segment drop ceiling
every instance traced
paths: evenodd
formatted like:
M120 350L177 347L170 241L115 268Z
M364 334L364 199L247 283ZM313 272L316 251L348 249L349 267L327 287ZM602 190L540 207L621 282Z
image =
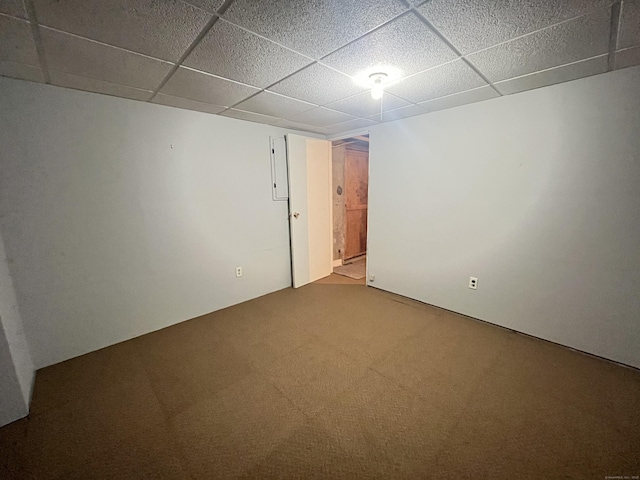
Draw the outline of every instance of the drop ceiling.
M514 93L640 64L640 0L424 0L188 0L0 0L0 75L176 107L328 135ZM381 100L373 100L366 86L356 81L364 73L391 68L395 76Z

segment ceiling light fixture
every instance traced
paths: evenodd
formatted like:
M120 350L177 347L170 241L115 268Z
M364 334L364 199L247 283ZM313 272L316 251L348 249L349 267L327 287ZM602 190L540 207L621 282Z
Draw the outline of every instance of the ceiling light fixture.
M382 98L384 91L384 82L387 77L386 73L379 72L369 75L369 79L372 84L371 94L372 98L376 100Z

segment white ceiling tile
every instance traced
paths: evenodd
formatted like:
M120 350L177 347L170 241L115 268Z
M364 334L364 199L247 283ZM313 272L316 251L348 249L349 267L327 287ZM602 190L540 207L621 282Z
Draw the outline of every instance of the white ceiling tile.
M629 0L623 2L622 7L617 49L622 49L634 46L640 46L640 1L627 1Z
M219 20L184 61L183 65L253 86L263 88L313 62L312 61L264 38L259 37L225 21Z
M20 19L4 16L0 16L0 61L8 61L30 65L34 66L39 65L38 57L31 31L31 27L28 22Z
M616 52L615 63L616 69L620 69L637 65L640 65L640 47L632 47Z
M213 76L211 75L180 67L171 77L161 90L160 93L181 97L203 102L226 106L231 106L259 91L259 89Z
M200 9L177 0L67 0L63 1L33 0L39 24L157 58L174 62L179 59L211 18L210 14Z
M316 105L309 103L300 101L284 96L266 91L264 91L246 100L235 106L238 109L281 118L294 116L296 114L316 107Z
M391 93L406 99L412 102L417 103L486 85L488 84L472 69L463 61L463 60L459 59L446 64L426 71L404 79L393 85L389 86L387 90Z
M376 100L371 97L370 90L329 104L326 107L360 117L368 117L380 112L399 108L410 105L411 103L388 93L385 93L382 98Z
M489 86L485 86L479 88L443 97L420 103L419 105L427 111L430 112L477 102L499 97L499 95L494 89Z
M360 129L365 129L370 127L376 124L376 122L371 120L365 119L357 119L337 124L326 127L326 132L331 135L346 132L353 130Z
M172 68L172 64L137 54L46 28L41 26L40 31L46 58L49 68L63 72L104 81L121 85L130 86L145 90L152 90L156 88Z
M223 4L225 0L183 0L185 2L212 13L215 13Z
M495 82L532 73L538 71L596 56L608 52L610 24L610 9L603 10L532 34L468 56L467 57L490 81Z
M380 121L385 122L406 118L427 113L427 110L417 105L410 105L402 108L382 113L379 119ZM377 120L379 118L374 118Z
M381 111L383 112L408 106L412 103L406 100L387 92L385 92L381 100ZM370 92L368 92L370 96Z
M151 101L153 103L184 109L198 111L206 113L217 114L225 110L225 107L197 101L189 99L157 93Z
M0 13L20 18L26 19L28 18L24 7L23 0L0 0Z
M0 61L0 76L2 76L24 80L43 83L45 81L43 73L40 67L7 61Z
M253 113L235 109L229 109L220 114L223 116L231 117L236 119L248 121L265 124L275 124L279 119L275 117Z
M336 100L350 96L366 90L365 87L359 86L349 77L317 63L310 66L269 88L269 90L278 93L294 98L320 105L326 104Z
M446 38L464 54L480 50L587 13L601 7L605 7L611 4L613 0L499 0L495 1L479 0L431 0L417 8Z
M319 127L301 123L293 122L289 120L283 119L279 119L274 125L282 128L296 130L304 132L309 132L323 134L327 134L326 127Z
M555 84L605 72L607 71L608 55L603 55L594 58L558 67L511 79L496 83L495 86L502 94L511 94Z
M247 0L235 0L227 10L224 17L250 30L306 55L318 59L341 46L389 20L406 9L399 0L321 0L310 1L282 0L263 1Z
M441 64L456 58L456 54L412 13L408 13L375 31L363 37L323 59L323 63L353 77L362 72L384 71L390 67L399 69L401 76L409 75Z
M314 109L303 112L287 119L298 122L320 127L324 127L335 124L355 119L353 116L340 112L321 107L319 107Z
M147 101L152 95L151 91L115 84L99 80L79 76L54 70L49 71L51 84L63 87L92 92L115 96L143 101Z

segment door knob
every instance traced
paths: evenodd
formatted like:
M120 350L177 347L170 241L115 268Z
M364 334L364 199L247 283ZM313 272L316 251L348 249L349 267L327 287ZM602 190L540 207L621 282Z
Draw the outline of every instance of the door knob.
M297 219L299 216L300 215L299 212L294 212L293 216Z

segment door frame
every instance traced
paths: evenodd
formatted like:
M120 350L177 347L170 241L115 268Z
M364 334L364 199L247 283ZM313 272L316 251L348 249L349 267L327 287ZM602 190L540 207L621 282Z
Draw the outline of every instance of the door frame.
M285 136L287 176L288 191L289 193L287 200L289 235L290 266L291 278L291 285L293 289L294 276L293 255L292 215L291 202L290 194L291 192L291 179L289 173L290 151L289 134L302 136L311 132L295 131L286 131ZM325 136L324 140L328 141L331 145L334 141L353 137L361 135L368 135L371 143L371 133L368 129L347 134L335 136ZM371 183L370 184L371 172L371 162L370 160L371 146L369 147L368 178L367 191L369 199ZM370 242L369 233L369 223L370 209L367 209L367 255L369 252L369 246ZM367 261L365 281L365 286L369 287L369 261ZM331 205L330 212L331 216L330 221L331 234L333 239L333 210ZM329 198L332 199L333 187L332 182L330 185ZM330 159L330 166L332 169L332 163ZM318 140L322 140L320 137Z
M371 143L372 133L368 130L364 130L336 136L327 136L327 140L332 143L335 141L345 139L356 137L362 135L368 135L369 139L369 154L368 169L367 173L368 177L367 188L367 198L370 199L371 181ZM370 223L370 207L367 210L367 256L365 280L365 286L369 287L369 257L370 239L369 235L370 229L369 227ZM333 185L331 187L333 191ZM333 224L332 226L332 232L333 230Z

